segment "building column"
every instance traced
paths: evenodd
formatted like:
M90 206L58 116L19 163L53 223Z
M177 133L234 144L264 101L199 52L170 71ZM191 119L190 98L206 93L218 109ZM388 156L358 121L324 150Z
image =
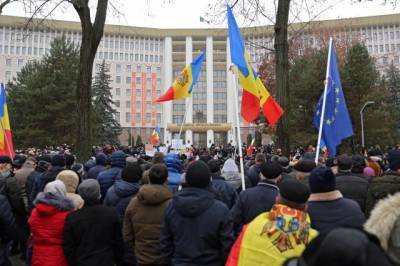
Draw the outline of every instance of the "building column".
M211 36L207 36L206 41L206 77L207 83L206 81L207 87L207 123L213 123L214 117L213 95L213 37ZM214 144L214 134L213 130L208 130L207 133L207 144L209 147L210 141Z
M164 82L163 86L167 90L172 83L172 38L170 37L165 37L164 44ZM169 143L167 144L171 145L172 136L171 132L167 130L167 124L173 123L172 122L172 101L168 101L162 104L164 113L164 144Z
M187 35L186 40L186 50L185 48L186 54L186 65L190 64L193 60L193 52L192 37ZM192 96L187 98L186 99L186 112L187 112L186 116L185 123L193 123L193 100ZM185 135L185 146L189 141L190 145L193 144L193 134L192 130L186 130Z
M234 93L233 88L234 90L234 76L230 70L229 72L229 68L232 64L230 54L230 48L229 37L227 37L226 45L226 49L227 75L226 77L227 81L227 122L232 124L231 130L228 131L227 138L228 143L232 141L232 145L236 145L236 136L235 132L236 132L235 106L234 107L235 101Z

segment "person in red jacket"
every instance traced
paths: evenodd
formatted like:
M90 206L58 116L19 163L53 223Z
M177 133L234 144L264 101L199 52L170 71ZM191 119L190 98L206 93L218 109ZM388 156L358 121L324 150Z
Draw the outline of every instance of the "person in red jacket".
M66 195L66 188L63 182L59 180L57 180L47 184L44 189L44 192L39 193L34 203L36 207L33 210L28 222L30 224L33 242L32 266L68 266L68 263L64 255L62 245L65 220L70 211L74 209L73 203Z

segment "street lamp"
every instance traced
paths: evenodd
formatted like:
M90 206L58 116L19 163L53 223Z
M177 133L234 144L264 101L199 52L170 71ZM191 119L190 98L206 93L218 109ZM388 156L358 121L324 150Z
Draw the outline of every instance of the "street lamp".
M362 144L362 148L365 148L365 144L364 127L364 119L363 114L364 110L367 106L376 103L373 101L367 101L363 106L360 111L361 125L361 132Z

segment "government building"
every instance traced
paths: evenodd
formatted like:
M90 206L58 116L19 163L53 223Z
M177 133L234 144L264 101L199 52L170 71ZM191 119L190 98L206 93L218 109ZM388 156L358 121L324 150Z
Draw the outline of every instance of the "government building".
M171 143L171 139L178 138L182 124L181 138L187 143L202 146L217 144L235 143L235 89L234 77L230 71L229 40L226 29L163 29L110 25L106 25L103 37L97 52L93 74L104 59L109 68L112 81L112 96L117 112L116 117L123 129L120 142L127 144L130 136L136 139L136 135L141 135L143 142L149 142L153 128L158 125L161 130L163 143ZM332 20L293 24L288 37L296 37L296 52L300 55L308 48L321 47L325 35L344 42L360 41L364 43L371 55L375 58L380 71L384 71L391 62L399 67L400 45L400 14L348 19ZM49 52L51 40L64 35L78 45L81 37L80 30L80 23L55 20L46 20L35 24L40 25L28 31L24 30L27 18L8 16L0 16L0 80L6 82L13 79L24 65L31 60L38 60ZM171 102L155 103L155 99L169 87L182 68L205 50L206 55L199 78L190 98ZM273 48L273 26L268 26L242 28L242 31L253 67L257 68L264 58L270 56ZM241 132L243 141L248 133L253 133L255 126L241 121ZM239 100L242 91L238 88Z

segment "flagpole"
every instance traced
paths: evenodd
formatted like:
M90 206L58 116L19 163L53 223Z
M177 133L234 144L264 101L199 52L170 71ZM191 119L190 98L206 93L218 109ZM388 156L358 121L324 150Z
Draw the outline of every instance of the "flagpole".
M320 122L319 127L319 131L317 144L316 151L315 163L318 165L319 156L320 152L320 147L322 135L323 126L325 110L326 101L327 91L329 80L329 68L331 60L331 53L333 41L332 37L330 37L329 42L328 60L327 63L326 76L324 90L322 106Z
M181 138L181 134L183 127L183 125L185 122L188 110L188 108L185 108L185 113L180 127L179 134L179 138L178 136L179 140ZM190 105L192 100L192 97L190 97L188 101L188 105Z
M241 175L242 187L242 191L246 190L245 189L244 167L243 162L242 143L241 139L240 128L239 110L238 103L238 95L237 91L239 86L238 85L238 80L233 68L234 82L233 90L234 88L235 106L236 123L237 129L237 135L238 145L239 155L240 167Z
M6 143L5 144L7 145L7 149L9 154L10 159L13 160L13 159L10 148L9 141L8 139L4 128L2 119L0 119L0 124L5 140Z

